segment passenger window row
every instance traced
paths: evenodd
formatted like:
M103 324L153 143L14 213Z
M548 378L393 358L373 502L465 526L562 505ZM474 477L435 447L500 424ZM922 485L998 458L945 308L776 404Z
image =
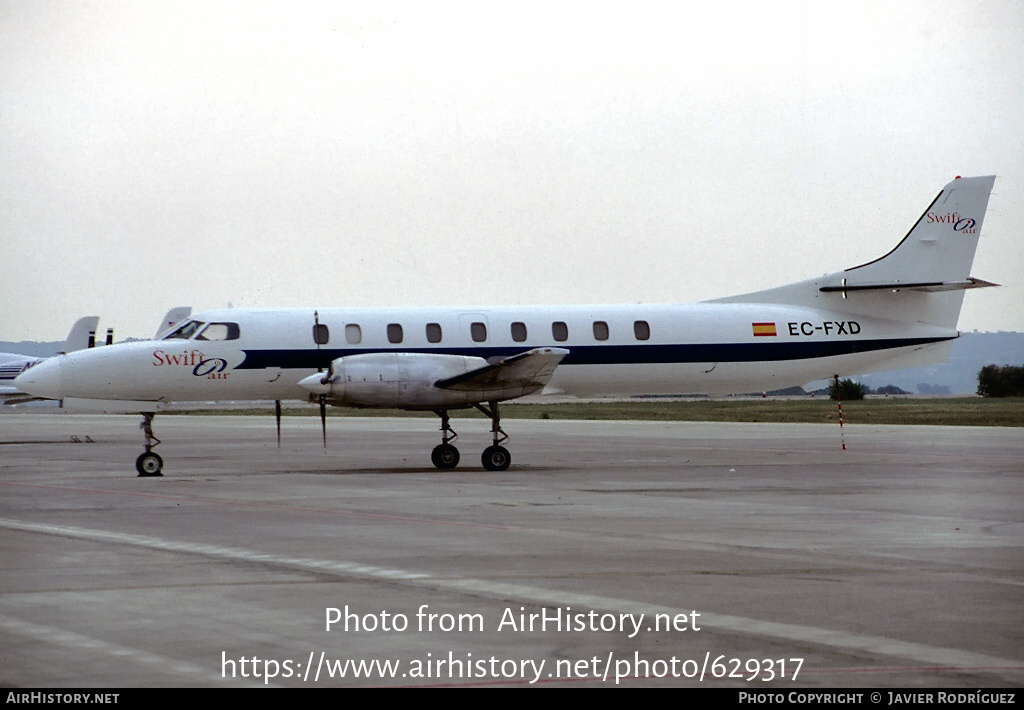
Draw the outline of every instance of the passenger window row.
M386 333L389 344L401 344L404 339L404 330L402 324L393 323L386 325ZM362 330L360 325L350 323L345 326L345 338L348 345L356 345L362 343ZM569 337L569 328L565 322L556 321L551 324L551 337L557 342L566 342ZM513 342L525 342L529 336L526 324L522 322L512 322L509 327ZM470 333L473 342L482 343L487 341L487 325L482 322L471 322ZM638 320L633 323L634 338L639 341L650 340L650 327L648 321ZM610 337L610 328L606 321L593 321L593 336L596 341L607 341ZM442 326L437 323L426 323L425 334L428 342L434 344L442 342ZM314 341L319 345L327 344L329 337L327 326L322 324L316 324L313 333Z

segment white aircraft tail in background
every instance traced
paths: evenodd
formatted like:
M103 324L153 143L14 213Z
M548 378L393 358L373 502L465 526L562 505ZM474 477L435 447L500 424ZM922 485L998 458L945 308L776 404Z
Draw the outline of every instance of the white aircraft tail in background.
M279 423L281 399L319 401L326 445L325 405L434 411L441 419L441 442L430 457L437 468L453 468L459 460L448 410L475 407L491 420L492 443L480 457L485 469L504 470L510 462L497 404L544 390L587 396L696 393L719 394L777 389L820 379L941 361L954 338L965 290L990 285L969 275L995 177L958 178L945 186L898 245L885 256L853 268L769 290L687 305L581 305L407 308L225 309L200 312L154 341L128 343L69 354L38 365L18 377L16 385L32 395L143 413L147 449L135 462L140 475L159 475L162 465L150 427L155 412L171 401L276 399Z
M99 317L93 316L81 318L73 325L66 340L62 350L58 351L58 354L64 354L94 347L96 344L95 338L98 327Z
M5 404L17 404L39 399L27 394L11 384L20 374L44 361L46 358L35 357L12 353L0 353L0 399ZM90 316L81 318L74 323L59 354L65 354L95 346L95 336L100 317Z
M8 384L23 372L47 359L11 353L0 353L0 400L3 404L14 405L47 398L34 397ZM82 317L74 323L62 348L57 354L64 355L97 346L96 337L99 320L97 316ZM157 329L156 339L190 315L192 307L174 307L165 315ZM113 328L107 328L105 346L113 345Z
M190 307L181 306L172 308L166 313L156 331L154 339L158 339L184 320L191 314L192 308Z

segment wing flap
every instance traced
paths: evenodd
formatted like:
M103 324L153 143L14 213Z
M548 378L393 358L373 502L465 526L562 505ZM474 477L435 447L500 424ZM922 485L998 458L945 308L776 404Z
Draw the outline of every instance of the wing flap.
M545 347L534 349L505 358L497 363L491 364L451 377L435 381L435 387L455 391L479 391L484 392L521 390L520 396L540 390L547 384L557 366L570 351L560 348Z

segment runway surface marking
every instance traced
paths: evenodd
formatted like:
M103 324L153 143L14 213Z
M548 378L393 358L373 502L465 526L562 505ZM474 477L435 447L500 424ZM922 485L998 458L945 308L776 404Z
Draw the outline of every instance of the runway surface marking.
M121 659L125 659L150 668L158 673L182 676L193 681L199 680L213 682L219 685L232 681L208 670L188 663L168 658L144 651L112 644L75 633L0 615L0 629L23 636L30 637L68 649L75 649L104 654Z
M241 500L237 501L204 497L147 493L119 490L0 481L0 486L7 485L20 487L133 497L156 500L183 501L259 509L268 509L286 512L313 513L365 519L385 520L406 523L476 528L501 532L530 534L571 539L593 539L594 532L581 533L550 528L538 528L367 513L353 511ZM734 552L738 546L690 537L665 534L658 537L660 544L672 544L681 540L694 549ZM931 570L943 573L947 578L1024 587L1024 582L1004 578L968 573L950 573L947 569ZM816 556L779 548L772 551L745 549L745 554L755 554L760 558L801 561L814 560ZM904 557L875 551L874 556L904 561ZM813 511L813 507L790 505L785 507L796 512ZM903 517L933 519L937 516L902 513ZM745 506L748 504L717 501L718 506ZM1009 547L1020 546L1015 537L1002 544ZM991 548L994 544L992 538L986 538L984 545ZM842 512L859 515L864 512L850 509ZM604 535L605 539L622 539L621 536ZM848 566L861 564L855 561L841 564ZM774 509L779 509L782 504L773 504ZM1016 523L1004 523L1000 525L1016 525ZM626 490L617 492L630 493Z
M502 600L531 601L542 605L571 606L622 613L667 614L671 616L691 611L634 601L471 578L450 579L427 573L373 566L361 563L286 556L207 544L168 540L155 537L67 526L61 526L0 518L0 527L13 530L119 544L171 552L200 555L213 558L278 566L321 574L327 573L407 584ZM859 635L823 628L766 621L731 615L701 612L701 620L709 630L764 637L828 647L838 651L875 654L910 659L926 665L960 669L977 667L1023 669L1021 662L958 649L945 648L881 637Z
M0 485L5 485L77 492L96 493L161 500L194 502L298 512L307 512L346 516L360 518L440 525L454 527L470 527L501 531L511 531L509 527L478 523L418 518L391 515L367 513L334 509L316 508L249 501L237 501L191 496L179 496L104 489L98 489L13 482L0 482Z

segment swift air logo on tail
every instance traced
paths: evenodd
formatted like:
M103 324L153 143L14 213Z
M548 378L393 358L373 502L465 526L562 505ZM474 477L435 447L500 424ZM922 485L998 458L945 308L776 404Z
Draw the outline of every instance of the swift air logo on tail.
M976 220L972 218L965 218L955 212L943 214L937 214L933 212L928 212L926 218L928 223L939 223L952 224L952 230L966 234L977 234Z

